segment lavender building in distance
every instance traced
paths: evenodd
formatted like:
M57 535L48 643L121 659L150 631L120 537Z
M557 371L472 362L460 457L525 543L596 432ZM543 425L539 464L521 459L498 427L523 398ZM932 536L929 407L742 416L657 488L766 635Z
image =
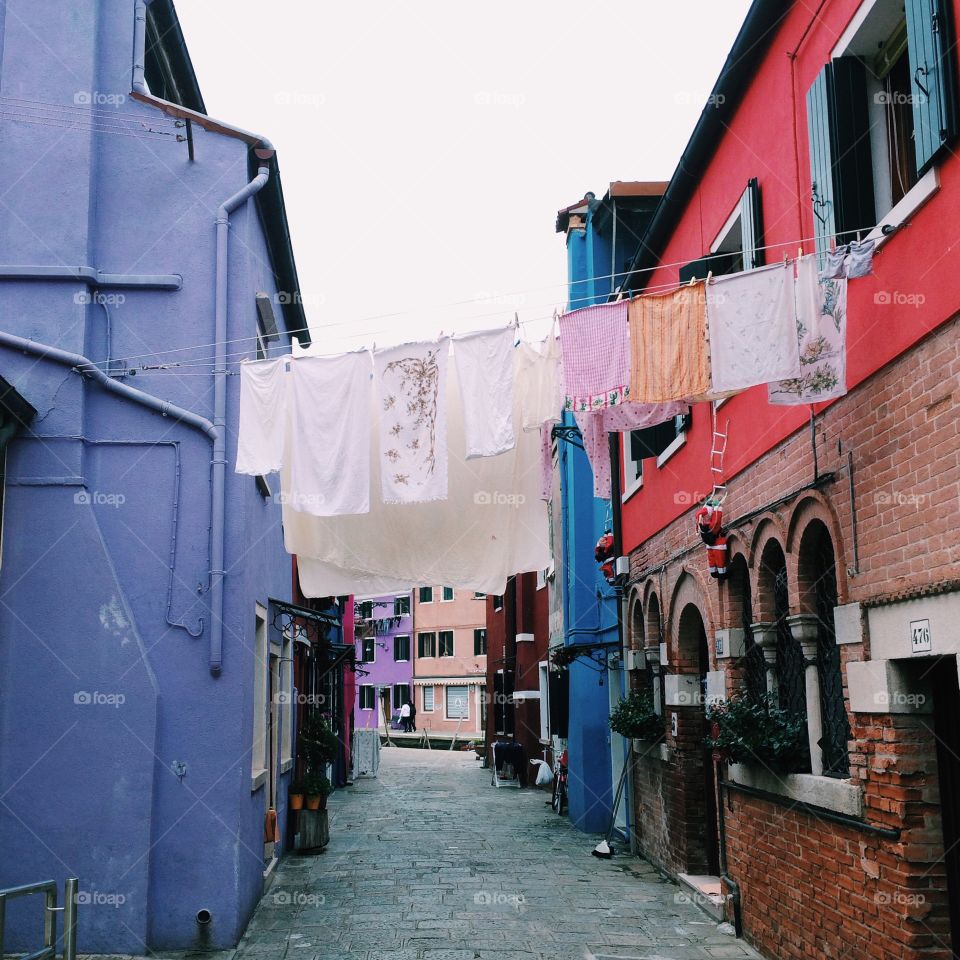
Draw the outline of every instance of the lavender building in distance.
M412 680L412 642L413 630L411 597L409 593L357 599L355 603L355 619L358 668L356 694L355 725L357 729L374 728L384 729L385 716L396 717L403 703L410 699Z

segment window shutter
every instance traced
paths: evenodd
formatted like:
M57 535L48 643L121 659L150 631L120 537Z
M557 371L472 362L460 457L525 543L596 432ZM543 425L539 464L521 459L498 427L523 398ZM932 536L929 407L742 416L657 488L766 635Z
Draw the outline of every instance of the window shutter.
M858 57L842 57L833 60L830 112L836 228L845 241L854 238L856 232L872 229L876 221L872 152L870 141L870 118L865 66Z
M830 246L830 239L836 232L830 125L829 92L832 76L831 64L827 64L817 77L807 94L807 110L814 221L814 234L816 238L816 252L822 257Z
M752 270L764 264L764 250L761 197L759 182L755 177L749 181L740 203L740 210L742 237L743 270Z
M906 0L905 7L908 37L909 62L912 80L915 155L918 173L923 174L946 143L955 137L957 130L956 82L953 60L950 6L945 0Z

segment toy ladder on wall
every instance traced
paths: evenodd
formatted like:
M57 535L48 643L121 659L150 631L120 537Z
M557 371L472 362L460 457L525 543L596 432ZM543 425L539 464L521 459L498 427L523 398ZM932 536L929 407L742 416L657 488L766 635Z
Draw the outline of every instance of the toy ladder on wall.
M710 467L712 478L712 491L707 502L715 506L722 505L727 495L724 463L729 434L729 418L724 425L724 432L720 431L717 420L715 403L712 409L713 430L710 457Z

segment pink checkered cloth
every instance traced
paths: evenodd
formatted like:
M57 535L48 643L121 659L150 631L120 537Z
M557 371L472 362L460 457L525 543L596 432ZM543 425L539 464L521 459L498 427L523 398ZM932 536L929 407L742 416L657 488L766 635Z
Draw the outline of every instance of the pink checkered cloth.
M564 409L579 412L601 409L622 403L629 399L630 363L628 320L628 301L586 307L563 315L559 319L564 385Z

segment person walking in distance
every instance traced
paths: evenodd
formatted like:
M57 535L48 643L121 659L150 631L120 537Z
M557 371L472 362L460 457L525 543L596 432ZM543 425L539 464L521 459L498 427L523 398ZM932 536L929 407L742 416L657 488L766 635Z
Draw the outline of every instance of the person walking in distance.
M402 732L411 732L410 727L410 712L411 710L409 701L405 701L400 708L400 716Z
M416 723L416 715L415 696L411 696L409 703L410 712L409 719L409 724L411 732L416 732L417 728Z

